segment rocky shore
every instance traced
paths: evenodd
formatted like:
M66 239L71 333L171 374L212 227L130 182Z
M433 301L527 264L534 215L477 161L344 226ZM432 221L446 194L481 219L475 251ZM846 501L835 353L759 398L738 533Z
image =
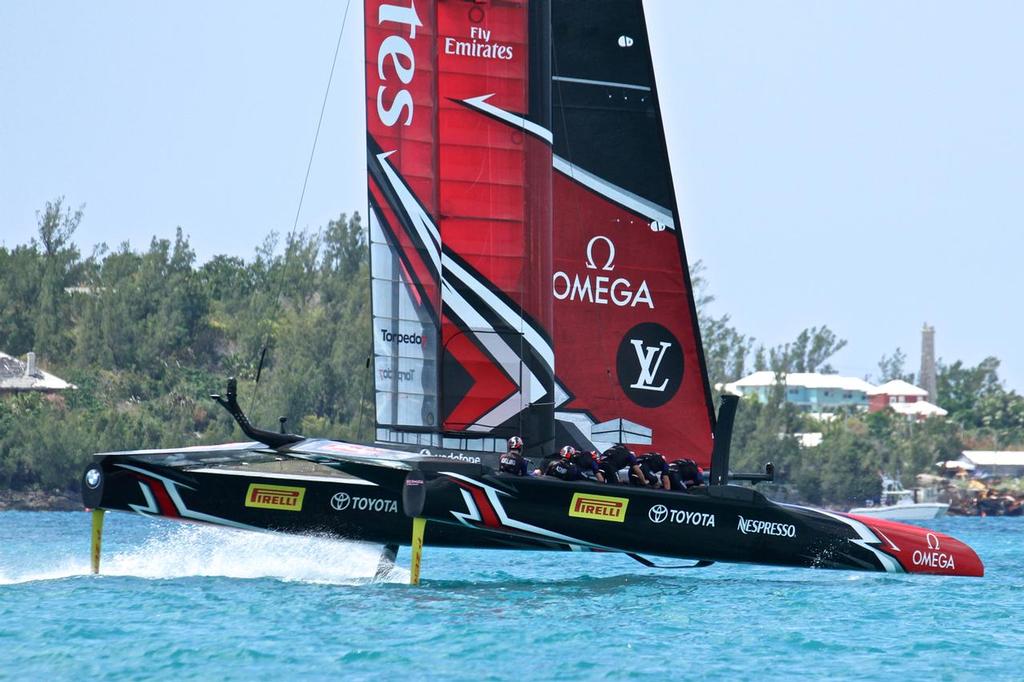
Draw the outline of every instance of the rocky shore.
M0 511L78 511L83 510L80 492L67 490L36 490L22 491L0 490Z

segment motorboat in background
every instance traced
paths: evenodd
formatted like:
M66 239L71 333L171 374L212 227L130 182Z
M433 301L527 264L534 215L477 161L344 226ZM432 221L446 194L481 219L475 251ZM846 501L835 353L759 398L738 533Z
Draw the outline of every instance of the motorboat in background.
M882 475L882 490L879 504L851 509L848 513L864 516L893 520L929 520L945 515L950 503L934 502L918 502L916 490L908 490L904 488L898 478L892 478Z

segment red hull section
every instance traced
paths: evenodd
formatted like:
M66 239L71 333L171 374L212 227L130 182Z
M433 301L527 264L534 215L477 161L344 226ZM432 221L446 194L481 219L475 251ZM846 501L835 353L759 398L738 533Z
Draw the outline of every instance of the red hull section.
M850 514L846 516L866 525L886 543L880 548L897 560L902 568L909 573L979 577L984 575L983 563L974 550L964 543L948 535L917 526L863 516Z

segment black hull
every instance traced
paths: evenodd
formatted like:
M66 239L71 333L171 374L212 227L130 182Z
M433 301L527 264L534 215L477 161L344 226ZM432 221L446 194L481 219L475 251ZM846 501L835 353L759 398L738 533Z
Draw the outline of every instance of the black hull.
M100 489L91 491L85 486L84 502L87 508L132 512L186 522L203 523L247 530L312 535L387 545L409 545L413 520L403 512L401 493L405 472L399 472L392 486L381 486L350 477L282 473L246 472L231 468L204 467L199 470L166 466L143 456L126 457L108 456L97 463L104 473ZM426 535L426 544L441 547L545 549L551 544L511 539L500 534L431 523ZM272 498L248 504L254 487L273 493L279 488L301 489L301 503L286 497Z
M85 506L254 530L320 535L387 545L410 545L413 515L427 518L426 546L498 549L579 550L637 553L709 562L755 563L780 566L955 575L983 575L983 566L974 551L954 538L917 527L772 502L751 488L730 485L712 486L685 493L585 482L568 483L552 479L497 475L478 465L423 458L403 466L340 459L298 462L264 453L246 452L250 465L200 463L142 454L101 456L93 466L103 472L98 486L85 486ZM299 474L302 465L316 471Z

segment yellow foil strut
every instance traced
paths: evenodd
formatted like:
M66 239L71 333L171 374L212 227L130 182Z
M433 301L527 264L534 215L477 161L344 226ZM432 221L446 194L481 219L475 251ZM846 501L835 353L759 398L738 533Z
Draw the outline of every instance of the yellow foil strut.
M105 510L101 509L94 509L92 512L91 553L91 569L93 574L99 574L103 527Z
M413 521L411 550L410 585L418 585L420 580L420 570L423 541L426 520L421 517L414 517Z

